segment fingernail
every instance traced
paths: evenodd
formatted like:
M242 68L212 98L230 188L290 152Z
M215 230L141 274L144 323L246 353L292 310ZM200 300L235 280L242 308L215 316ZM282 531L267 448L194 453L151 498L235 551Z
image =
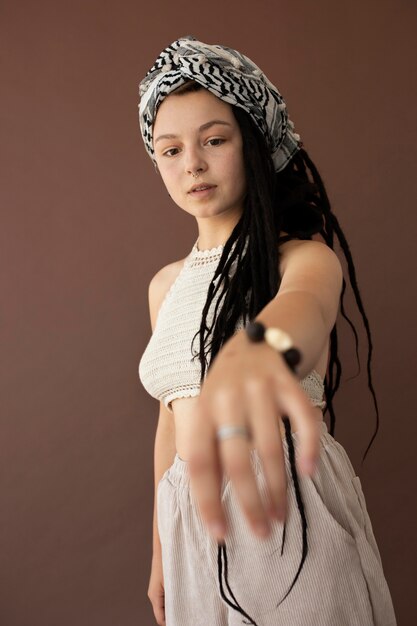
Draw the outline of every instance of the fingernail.
M209 530L210 532L216 540L223 540L225 535L226 531L225 525L220 521L215 521L209 524Z

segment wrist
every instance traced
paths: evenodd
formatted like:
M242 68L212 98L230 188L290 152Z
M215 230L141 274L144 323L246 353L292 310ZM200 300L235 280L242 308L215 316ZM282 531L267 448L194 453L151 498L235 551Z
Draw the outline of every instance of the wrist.
M272 349L281 354L286 363L293 373L296 373L296 369L301 360L301 353L299 349L295 347L292 338L287 332L280 328L275 326L268 326L259 320L252 320L244 329L247 338L252 342L256 343L263 342L269 345Z

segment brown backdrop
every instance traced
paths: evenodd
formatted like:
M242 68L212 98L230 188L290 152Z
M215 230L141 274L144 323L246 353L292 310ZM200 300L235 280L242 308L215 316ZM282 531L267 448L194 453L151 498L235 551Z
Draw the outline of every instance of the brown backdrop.
M0 621L3 626L126 626L155 624L147 594L151 552L153 485L153 445L158 407L138 381L137 365L151 333L146 299L149 280L160 267L187 254L197 235L196 224L169 199L143 147L137 122L138 83L162 48L183 34L241 49L261 67L282 92L306 148L323 176L334 210L349 241L374 342L372 370L381 416L381 430L361 471L358 464L374 429L375 413L366 378L367 339L349 287L346 307L360 334L361 375L349 380L357 371L353 334L341 316L339 326L343 379L335 403L338 424L336 433L360 474L400 624L412 624L414 517L415 397L415 293L412 282L415 267L416 145L415 104L415 3L395 0L353 3L259 1L244 5L238 0L197 5L183 0L159 3L84 1L7 1L1 7L1 249Z

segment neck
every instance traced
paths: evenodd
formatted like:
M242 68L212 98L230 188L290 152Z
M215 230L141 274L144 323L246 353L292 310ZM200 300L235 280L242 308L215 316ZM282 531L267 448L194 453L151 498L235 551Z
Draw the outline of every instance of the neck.
M197 218L198 228L198 237L197 244L198 250L210 250L225 244L241 216L241 212L239 215L232 215L227 220L223 219L222 222L215 223L215 218L207 219L201 219ZM224 218L224 214L220 217Z

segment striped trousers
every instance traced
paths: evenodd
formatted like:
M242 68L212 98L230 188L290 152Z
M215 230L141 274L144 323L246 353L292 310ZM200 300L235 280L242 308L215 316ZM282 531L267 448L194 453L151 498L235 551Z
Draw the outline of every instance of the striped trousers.
M225 538L228 565L227 580L236 600L253 622L227 603L220 595L217 543L206 530L190 491L187 463L177 455L173 463L160 480L157 490L157 520L162 549L162 561L164 578L166 626L235 626L253 623L262 626L396 626L395 614L360 481L343 446L332 437L323 420L321 426L319 461L313 477L298 476L307 522L308 553L296 583L284 601L279 604L292 582L299 566L302 550L302 525L290 472L287 442L283 439L287 477L287 513L284 548L282 555L283 523L272 521L272 532L265 540L252 534L229 481L224 474L221 492L222 502L228 522L228 533ZM251 449L251 463L262 498L266 498L266 485L261 462L256 450ZM297 455L297 433L292 433L292 438ZM231 599L224 581L225 594Z

